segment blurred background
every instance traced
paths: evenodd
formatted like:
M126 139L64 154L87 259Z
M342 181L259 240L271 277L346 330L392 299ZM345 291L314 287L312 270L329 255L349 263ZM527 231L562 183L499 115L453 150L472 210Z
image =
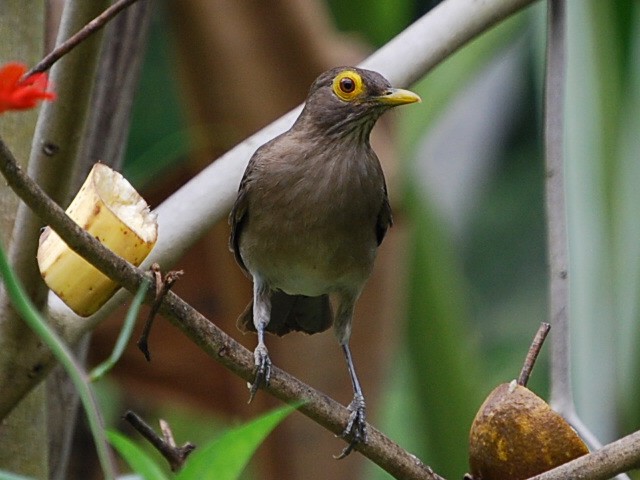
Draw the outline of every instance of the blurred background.
M476 39L410 88L422 96L423 104L395 110L376 126L372 140L387 175L395 222L380 250L376 268L357 307L352 344L368 405L368 420L447 478L460 478L467 469L467 434L478 407L494 387L517 376L538 323L547 320L547 282L542 113L546 7L541 1ZM123 172L154 207L225 151L303 101L314 77L331 66L356 64L440 2L424 0L269 0L261 2L230 2L222 0L156 1ZM606 442L640 427L637 339L640 249L640 2L632 0L569 0L566 140L574 383L580 416ZM123 410L134 409L152 423L159 416L172 423L177 442L204 443L225 429L279 404L262 392L250 406L245 382L224 370L166 322L158 318L150 339L153 361L148 364L132 342L113 374L99 385L109 424L120 427ZM267 439L245 475L245 479L386 479L390 476L355 453L340 462L333 459L344 443L300 414L293 414ZM186 273L174 290L220 327L253 350L256 338L237 331L235 321L250 299L250 282L241 272L227 248L228 222L222 221L175 266ZM297 334L267 340L275 364L346 405L351 400L351 388L339 345L330 331L313 337ZM121 325L124 309L96 330L90 350L91 364L108 356ZM93 449L80 435L77 444L87 455L76 455L68 478L90 478ZM548 391L548 361L545 347L528 387L546 399Z

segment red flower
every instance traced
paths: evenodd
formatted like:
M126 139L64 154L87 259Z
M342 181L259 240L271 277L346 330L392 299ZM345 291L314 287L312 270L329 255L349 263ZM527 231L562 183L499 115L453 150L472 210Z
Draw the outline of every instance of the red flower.
M30 76L24 80L20 80L27 70L25 65L18 63L8 63L0 68L0 113L9 110L23 110L35 107L38 100L53 100L55 97L55 93L46 90L48 86L48 79L46 73L37 73Z

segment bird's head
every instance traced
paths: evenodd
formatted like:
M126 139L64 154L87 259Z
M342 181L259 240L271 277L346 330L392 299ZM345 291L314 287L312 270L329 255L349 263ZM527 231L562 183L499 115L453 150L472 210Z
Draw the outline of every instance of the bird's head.
M353 133L359 136L363 134L367 136L379 116L392 107L421 101L420 97L411 91L395 88L379 73L354 67L338 67L325 72L318 77L311 87L299 122L305 124L307 128L311 125L332 136L341 136Z

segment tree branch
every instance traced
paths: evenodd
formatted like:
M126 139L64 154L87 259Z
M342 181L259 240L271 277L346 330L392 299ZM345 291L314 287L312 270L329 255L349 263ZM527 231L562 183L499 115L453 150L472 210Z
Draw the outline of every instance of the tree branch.
M594 452L574 460L552 470L536 476L528 480L560 480L573 479L606 480L629 470L640 468L640 430L609 444Z

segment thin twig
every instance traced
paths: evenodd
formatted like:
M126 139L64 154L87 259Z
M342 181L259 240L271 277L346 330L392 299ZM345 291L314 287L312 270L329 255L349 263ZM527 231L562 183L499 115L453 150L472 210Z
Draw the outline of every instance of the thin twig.
M526 387L527 383L543 344L551 327L549 323L542 322L533 340L528 352L517 382L520 385Z
M167 272L163 280L159 265L155 263L151 266L150 270L155 279L155 284L156 296L144 325L143 331L137 343L138 348L142 351L147 361L151 361L150 351L148 347L148 341L153 322L158 311L162 303L163 297L166 295L173 285L183 274L183 270Z
M197 446L189 442L185 443L182 447L177 447L170 427L168 423L161 419L160 424L162 433L162 437L157 434L144 420L132 411L128 410L123 417L123 418L146 439L153 445L156 449L168 462L172 471L176 471L181 468L189 455Z
M159 265L157 263L153 263L149 270L154 279L155 291L155 300L145 322L142 333L137 342L138 349L141 350L148 362L151 360L150 353L148 346L148 340L153 322L159 306L159 302L158 300L162 298L161 294L163 282Z
M91 35L103 27L121 11L129 6L139 0L119 0L87 24L75 34L57 47L47 55L35 66L23 75L22 80L23 81L33 74L47 71L54 63L67 54Z

